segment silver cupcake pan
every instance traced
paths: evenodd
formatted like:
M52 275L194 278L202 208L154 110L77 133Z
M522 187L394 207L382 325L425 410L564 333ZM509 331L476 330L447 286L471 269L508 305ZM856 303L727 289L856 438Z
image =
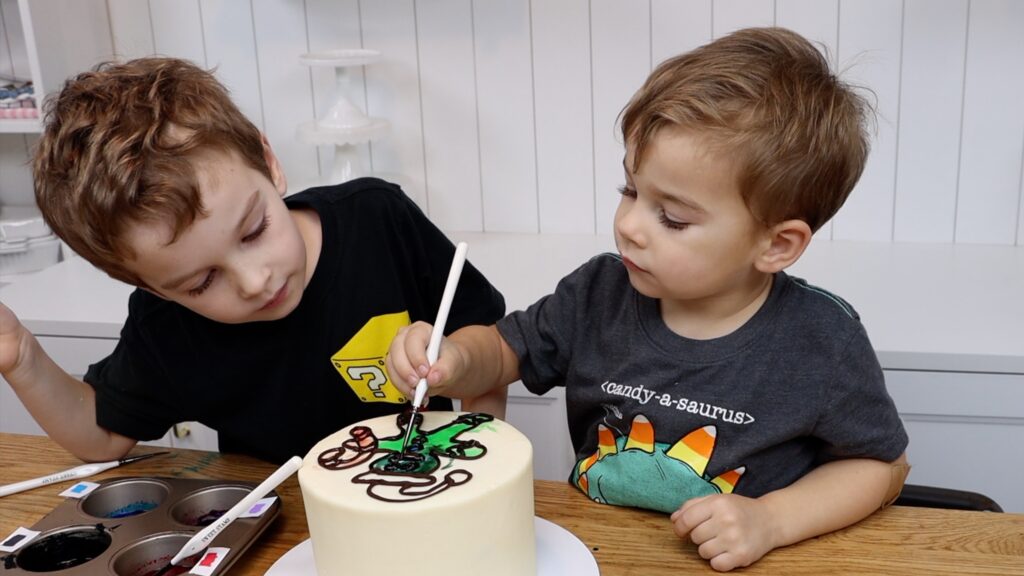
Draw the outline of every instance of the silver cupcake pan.
M0 576L21 576L47 574L54 576L152 576L165 566L195 533L211 523L244 497L255 487L256 483L153 477L131 477L107 480L82 499L67 499L30 528L41 533L15 552L0 555ZM210 576L223 575L279 514L280 502L279 498L260 517L236 519L215 538L210 546L231 549ZM160 576L175 576L187 572L201 558L200 554L165 572Z

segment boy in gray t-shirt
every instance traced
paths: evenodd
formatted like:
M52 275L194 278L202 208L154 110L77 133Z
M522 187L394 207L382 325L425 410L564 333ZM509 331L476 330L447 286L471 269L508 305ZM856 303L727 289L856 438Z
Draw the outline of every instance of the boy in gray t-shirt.
M470 326L451 334L432 368L425 358L430 326L420 322L398 332L387 360L394 383L407 395L420 377L427 377L431 393L470 398L520 380L535 394L565 385L570 430L577 458L570 481L597 502L669 511L677 535L691 539L715 570L750 565L772 549L851 525L897 497L908 470L904 453L908 439L885 385L881 369L857 313L842 299L783 272L801 256L814 232L839 210L860 176L868 151L865 102L830 73L826 60L804 38L781 28L742 30L659 65L622 113L625 183L613 226L619 255L596 256L561 281L553 294L489 327Z

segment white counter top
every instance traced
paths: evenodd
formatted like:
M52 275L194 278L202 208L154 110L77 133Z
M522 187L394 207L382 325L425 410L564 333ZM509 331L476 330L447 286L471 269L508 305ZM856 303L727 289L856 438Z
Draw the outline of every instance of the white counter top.
M1024 374L1024 247L834 242L815 240L805 255L789 272L844 297L858 310L885 369L981 372ZM74 258L0 288L0 297L36 335L116 338L126 314L130 287L108 278L80 258ZM524 307L552 290L559 279L594 254L615 249L610 236L568 235L543 235L451 232L452 240L466 240L470 247L468 257L506 296L509 310Z
M109 277L81 258L75 257L30 275L24 276L0 288L0 301L12 309L26 327L38 336L60 336L118 338L127 313L128 298L134 288Z

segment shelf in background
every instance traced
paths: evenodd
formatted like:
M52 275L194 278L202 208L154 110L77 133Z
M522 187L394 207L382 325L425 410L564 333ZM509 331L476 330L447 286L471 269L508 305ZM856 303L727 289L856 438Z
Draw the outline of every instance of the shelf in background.
M42 124L39 118L28 118L26 119L0 119L0 133L40 133L42 130Z

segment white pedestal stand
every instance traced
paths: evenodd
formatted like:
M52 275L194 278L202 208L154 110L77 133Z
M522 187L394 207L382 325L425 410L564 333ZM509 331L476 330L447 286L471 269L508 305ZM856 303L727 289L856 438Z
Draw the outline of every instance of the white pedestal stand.
M387 120L367 116L348 99L350 80L346 68L368 64L379 58L379 52L365 49L339 49L300 55L300 62L310 66L329 66L335 68L336 89L334 103L323 118L299 125L297 133L299 140L314 145L332 145L336 148L330 174L321 177L322 184L335 184L370 174L361 163L356 145L379 138L387 133L390 127Z

